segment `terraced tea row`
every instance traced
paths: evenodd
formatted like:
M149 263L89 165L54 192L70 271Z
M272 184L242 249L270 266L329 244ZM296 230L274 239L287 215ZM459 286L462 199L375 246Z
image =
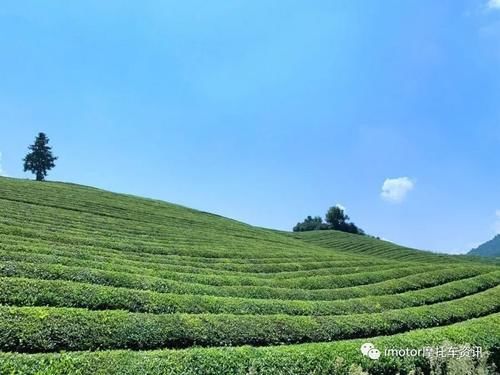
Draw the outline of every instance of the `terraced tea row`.
M93 310L122 309L132 312L165 313L183 312L181 313L248 314L326 315L342 315L384 311L391 309L398 309L452 300L483 291L500 284L500 270L481 275L449 282L437 286L391 295L375 296L329 301L306 301L257 299L192 295L184 295L137 290L57 280L42 280L26 278L0 278L0 289L5 291L0 297L0 304L19 306L40 306L88 308Z
M16 276L46 279L56 279L78 281L104 285L182 294L194 294L235 297L283 299L312 300L332 300L344 297L350 293L386 294L408 290L418 285L431 286L459 277L475 276L481 273L488 272L491 268L481 267L472 268L470 267L458 268L447 270L437 266L424 266L405 269L390 270L389 274L374 273L378 281L370 284L332 289L293 289L258 286L217 286L180 282L155 277L78 267L50 264L40 264L20 262L5 262L0 264L0 276Z
M199 261L181 261L162 258L162 262L144 257L115 254L109 254L105 251L93 249L85 250L71 248L31 246L27 247L23 245L9 245L3 244L0 249L5 254L22 253L32 256L45 256L68 257L82 260L111 262L115 264L133 264L139 267L144 268L169 270L182 272L186 270L190 273L205 273L218 272L230 275L236 275L254 277L276 277L303 276L314 275L327 269L326 274L331 274L342 268L355 266L359 268L378 265L396 266L405 263L390 261L370 261L365 258L359 261L353 260L337 260L321 262L294 262L255 264L256 265L225 262L220 263Z
M306 242L329 249L333 249L351 254L362 255L368 255L374 257L382 257L386 259L393 259L403 261L432 261L459 262L465 260L460 258L451 258L445 255L440 255L429 252L406 248L399 246L387 241L383 241L365 236L358 238L353 238L352 234L336 231L314 231L310 232L291 233L289 236L295 238L300 239Z
M382 357L379 361L373 361L363 357L359 349L366 339L319 343L268 347L212 348L196 348L184 350L134 351L117 350L111 351L38 354L32 355L8 353L0 353L0 373L33 374L48 373L53 374L75 372L87 375L120 373L127 374L162 374L167 368L170 375L196 375L201 374L216 375L277 374L315 374L319 375L348 374L353 368L353 364L360 364L367 370L382 373L389 373L397 369L402 372L411 372L417 360L422 365L421 359L415 357L395 358ZM497 342L492 335L500 325L500 314L494 314L484 317L443 327L416 330L396 335L380 337L370 339L382 352L386 349L399 348L420 348L428 346L435 347L447 342L462 344L474 343L483 348L490 348Z
M105 252L91 248L85 249L61 248L56 246L52 247L26 247L22 245L8 245L2 244L0 248L0 254L4 254L3 260L7 260L11 255L11 259L28 256L50 256L61 257L64 264L64 258L75 259L72 264L81 264L87 260L110 263L120 266L130 266L142 268L146 270L157 270L182 274L202 274L211 275L215 272L220 275L253 279L291 279L312 276L336 275L368 271L374 267L381 270L417 263L404 263L388 261L337 261L322 264L327 268L314 268L303 271L279 271L280 268L272 267L273 272L256 272L232 271L225 268L236 268L228 263L209 265L202 262L189 262L190 266L177 264L175 260L171 261L162 256L161 261L138 257L120 256L119 254L105 255L98 255ZM286 269L293 268L296 263L283 263L282 267Z
M321 289L367 284L383 280L388 277L401 274L402 270L415 267L411 264L401 264L399 268L394 265L381 265L362 267L345 267L333 270L330 275L287 278L260 278L249 275L236 275L232 274L216 275L209 273L196 272L194 273L164 270L160 268L150 268L127 264L126 262L84 261L72 259L68 257L51 256L34 254L26 254L15 252L0 251L0 261L15 261L28 263L70 265L70 266L85 267L89 269L106 270L130 274L157 277L169 280L218 286L233 286L237 285L248 286L264 286L280 288Z
M367 284L376 282L403 275L411 269L415 268L414 264L402 264L398 267L391 265L382 265L360 268L344 268L337 270L330 275L302 277L298 277L290 279L267 279L250 276L222 275L216 275L205 273L186 273L141 267L124 262L85 261L65 257L36 254L28 254L5 250L0 252L0 260L40 264L54 264L88 268L98 270L105 270L136 275L150 276L175 281L221 286L264 286L279 288L324 289ZM435 265L422 265L420 269L437 269Z
M266 345L329 341L392 334L416 329L449 324L494 313L500 311L500 286L452 301L425 306L367 314L322 316L251 315L207 314L147 314L116 311L90 311L81 309L29 307L0 307L0 347L4 350L28 352L68 350L87 350L131 348L135 349L178 348L199 345L203 346Z

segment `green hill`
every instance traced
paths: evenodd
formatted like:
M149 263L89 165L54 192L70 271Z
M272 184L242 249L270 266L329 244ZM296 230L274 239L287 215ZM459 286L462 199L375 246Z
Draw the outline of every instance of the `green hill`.
M497 235L492 239L484 243L476 248L471 250L468 254L469 255L483 256L494 257L500 257L500 234L498 235Z
M421 252L366 237L331 233L284 233L254 227L215 215L159 201L112 193L88 187L59 183L46 183L0 178L0 374L122 374L318 374L347 373L353 364L380 373L389 373L396 368L413 366L415 359L382 358L375 362L362 355L359 348L367 340L379 348L431 346L448 341L482 346L486 350L500 345L500 267L454 257Z

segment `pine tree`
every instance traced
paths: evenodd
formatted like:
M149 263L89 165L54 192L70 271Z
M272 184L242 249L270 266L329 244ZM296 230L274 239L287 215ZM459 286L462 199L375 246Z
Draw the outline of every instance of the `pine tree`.
M36 181L43 181L47 175L47 171L55 167L55 163L54 163L57 159L57 157L53 156L50 145L48 147L49 139L45 134L41 132L37 136L33 145L29 146L30 151L23 160L24 162L24 172L29 171L36 174Z

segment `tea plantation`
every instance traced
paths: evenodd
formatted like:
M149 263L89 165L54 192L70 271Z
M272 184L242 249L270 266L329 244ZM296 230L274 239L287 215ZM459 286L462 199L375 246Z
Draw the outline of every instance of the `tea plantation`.
M481 346L494 360L500 346L500 265L414 250L371 238L333 231L286 233L258 228L215 215L159 201L112 193L78 185L0 178L0 374L347 374L362 370L380 374L407 373L417 366L425 366L422 359L383 357L374 361L362 355L360 345L369 341L379 348L417 348L448 343Z

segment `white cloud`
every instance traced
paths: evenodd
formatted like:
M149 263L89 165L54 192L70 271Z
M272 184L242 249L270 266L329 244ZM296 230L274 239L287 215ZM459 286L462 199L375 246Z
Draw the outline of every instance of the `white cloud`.
M488 8L493 9L500 9L500 0L489 0L487 4Z
M2 168L2 154L0 151L0 176L7 176L5 172Z
M382 189L381 196L384 200L395 203L399 203L404 200L408 192L414 188L415 184L413 180L407 177L400 177L398 178L386 179L383 184Z

